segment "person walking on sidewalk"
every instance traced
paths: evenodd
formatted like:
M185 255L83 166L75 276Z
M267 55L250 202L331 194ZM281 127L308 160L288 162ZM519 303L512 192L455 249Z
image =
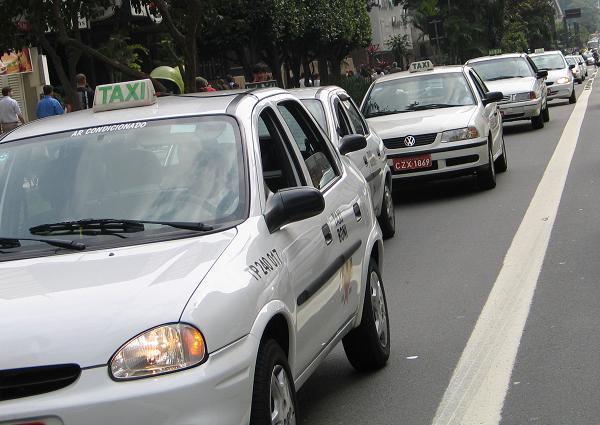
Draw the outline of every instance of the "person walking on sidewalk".
M50 85L44 85L43 90L44 96L38 103L36 111L37 118L43 118L56 115L60 115L64 114L64 110L60 104L58 100L53 97L54 91L53 87Z
M4 87L2 90L2 99L0 99L0 134L5 133L12 130L21 124L25 124L25 119L24 119L17 101L11 97L12 91L11 87Z

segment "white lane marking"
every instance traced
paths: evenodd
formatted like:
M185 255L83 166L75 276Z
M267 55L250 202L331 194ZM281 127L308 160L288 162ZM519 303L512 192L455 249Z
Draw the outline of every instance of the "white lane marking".
M581 95L567 123L557 146L507 253L500 272L453 374L433 421L433 425L497 425L501 419L501 413L518 349L552 231L571 161L576 147L591 91L587 90Z

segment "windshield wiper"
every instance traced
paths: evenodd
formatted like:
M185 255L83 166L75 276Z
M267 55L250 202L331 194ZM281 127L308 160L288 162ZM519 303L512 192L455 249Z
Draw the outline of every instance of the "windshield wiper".
M419 111L431 109L447 108L454 107L466 106L468 105L454 104L445 104L439 103L437 104L414 105L411 105L411 110L415 111Z
M28 238L14 238L0 237L0 248L16 248L21 247L20 241L29 241L42 242L52 246L68 249L78 250L82 250L86 249L86 245L80 242L52 239Z
M110 219L86 219L82 220L43 224L29 228L31 234L80 234L89 236L102 235L113 235L124 238L120 233L131 233L142 232L146 230L144 224L153 224L169 226L174 228L198 231L208 231L214 228L199 222L178 222L160 221L138 220Z
M376 117L402 113L409 112L405 110L404 111L400 111L396 110L398 111L380 111L371 113L366 116L366 118Z
M497 76L499 77L495 77L487 79L486 81L495 81L504 79L521 78L525 78L521 76Z

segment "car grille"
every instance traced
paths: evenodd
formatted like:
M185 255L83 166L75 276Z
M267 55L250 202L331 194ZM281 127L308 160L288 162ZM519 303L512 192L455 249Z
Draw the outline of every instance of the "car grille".
M548 82L547 80L546 85L549 86L550 86L554 84L554 82Z
M68 386L77 380L81 373L80 365L72 364L56 365L4 370L0 370L0 401L36 395L54 391Z
M386 139L383 140L385 147L389 149L397 149L408 148L404 143L405 138L409 135L401 137ZM437 133L431 133L429 134L414 135L415 141L415 146L421 146L430 144L434 142L437 137Z
M504 97L503 95L502 102L510 102L512 100L513 96L514 95L505 95Z

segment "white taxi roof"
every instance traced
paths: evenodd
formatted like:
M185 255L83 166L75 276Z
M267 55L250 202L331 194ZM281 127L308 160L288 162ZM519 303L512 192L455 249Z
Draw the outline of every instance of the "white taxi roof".
M0 144L9 141L72 130L121 123L196 115L225 114L229 105L238 97L252 95L257 99L277 93L284 93L282 89L272 88L267 89L245 90L233 90L160 97L153 105L97 112L90 109L46 118L33 121L24 126L18 128L0 140Z
M562 52L559 50L555 50L551 51L546 51L539 53L534 53L530 54L531 57L542 56L552 55L561 54L562 56Z
M449 66L442 66L436 67L432 70L419 72L413 72L405 71L386 75L379 78L375 80L374 84L378 84L383 82L392 81L398 79L430 75L434 74L455 73L463 72L464 66L462 65L451 65Z

